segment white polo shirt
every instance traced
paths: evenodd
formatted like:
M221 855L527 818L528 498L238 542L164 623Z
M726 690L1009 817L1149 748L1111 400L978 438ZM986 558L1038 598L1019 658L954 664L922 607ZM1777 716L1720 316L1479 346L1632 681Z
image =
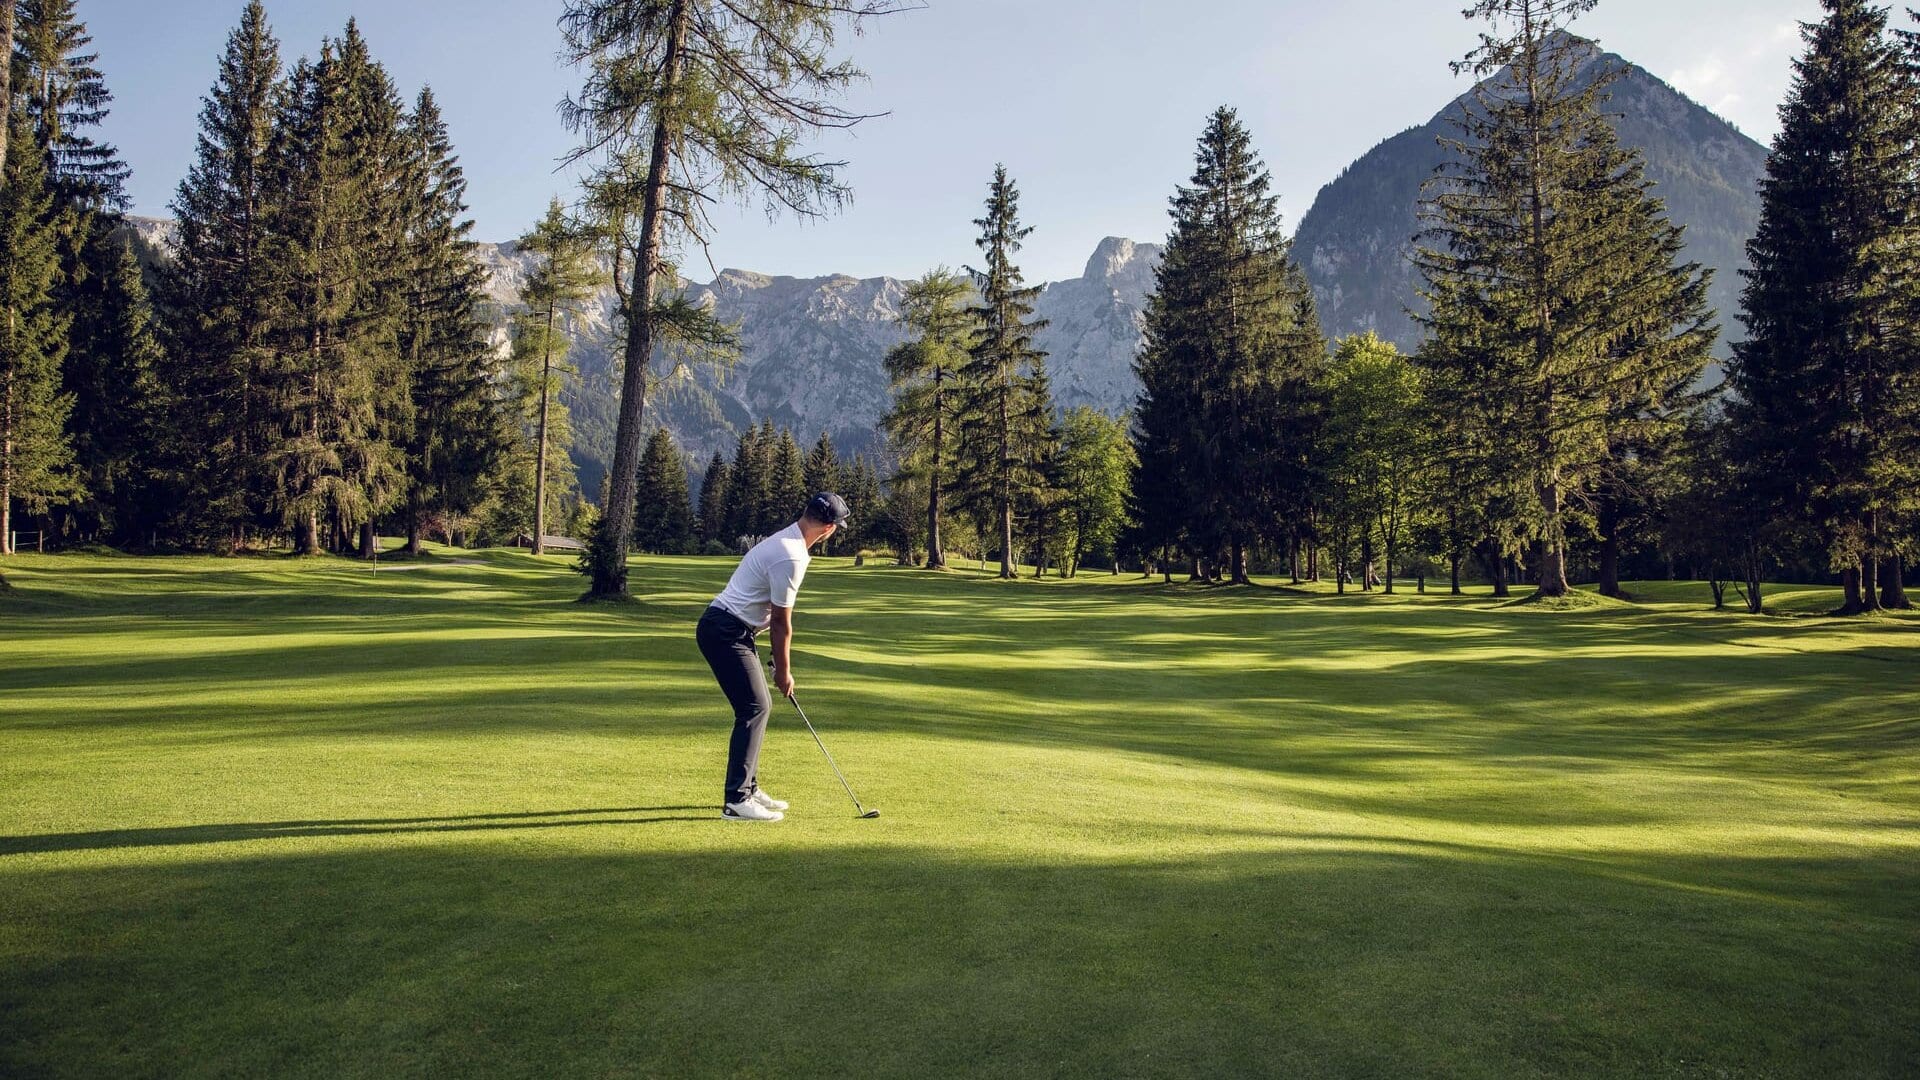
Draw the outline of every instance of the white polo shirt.
M726 610L757 631L770 626L772 606L792 608L811 557L799 525L795 523L761 541L744 556L725 587L712 603Z

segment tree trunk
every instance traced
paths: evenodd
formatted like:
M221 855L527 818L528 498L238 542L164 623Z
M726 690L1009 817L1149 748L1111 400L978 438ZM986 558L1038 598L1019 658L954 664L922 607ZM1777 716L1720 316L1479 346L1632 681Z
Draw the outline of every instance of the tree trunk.
M1614 598L1625 598L1618 581L1618 570L1620 546L1618 533L1619 523L1617 498L1607 497L1602 500L1597 522L1600 535L1600 543L1598 573L1598 590L1601 595Z
M372 522L367 522L360 525L359 554L361 558L370 560L376 558L378 550L376 533Z
M1903 575L1904 569L1899 555L1889 555L1882 565L1880 578L1881 590L1881 607L1891 610L1909 610L1912 606L1906 594Z
M1202 557L1193 554L1190 559L1189 583L1204 583L1206 579Z
M1013 529L1012 505L1010 497L1002 497L999 513L1001 552L999 578L1004 579L1012 579L1018 576L1014 568Z
M1289 536L1289 568L1290 584L1298 586L1301 582L1301 565L1299 540L1297 536Z
M6 51L6 62L0 64L0 184L4 184L4 172L7 159L8 124L3 121L12 115L11 81L12 53L15 37L16 0L0 0L0 43L4 43Z
M14 455L14 380L10 369L5 378L4 387L0 387L0 555L11 555L15 553L11 525L11 489ZM10 344L15 323L15 312L10 308L7 313ZM0 0L6 4L5 16L10 23L12 14L12 0ZM0 126L4 126L5 116L0 116ZM0 68L10 66L0 62Z
M1717 577L1710 579L1709 584L1713 598L1715 610L1720 610L1724 608L1725 582Z
M319 524L317 514L310 512L302 517L295 530L295 545L296 553L302 555L316 555L320 553Z
M1250 584L1250 579L1248 574L1245 547L1241 539L1236 536L1231 543L1231 553L1230 557L1231 571L1231 580L1233 584L1243 585Z
M934 423L931 468L929 473L928 532L928 547L927 568L931 570L947 568L940 528L941 506L941 459L943 436L943 408L942 371L937 364L934 373Z
M1384 556L1384 571L1383 578L1384 592L1389 595L1394 594L1394 558L1395 552L1393 530L1383 530ZM1424 592L1424 578L1418 591Z
M1459 554L1455 553L1449 556L1450 572L1450 595L1458 596L1462 594L1460 575L1460 569L1462 560Z
M408 529L407 543L404 550L407 554L416 556L422 553L422 531L420 523L422 509L417 486L410 489L407 517Z
M1361 539L1361 592L1371 592L1374 582L1374 557L1372 535L1372 529L1364 529Z
M1321 579L1319 563L1319 546L1317 542L1308 544L1307 551L1307 576L1310 581L1317 584Z
M1842 612L1848 614L1856 614L1865 609L1861 599L1861 579L1859 563L1857 559L1842 572L1843 603Z
M547 479L547 456L551 378L551 353L554 318L556 305L550 304L547 311L546 332L543 342L541 393L537 426L537 440L536 479L532 555L544 555L545 519L545 495Z
M643 418L653 340L652 304L662 245L664 195L670 176L669 151L678 133L669 127L676 111L670 106L655 110L648 171L644 180L641 238L630 291L624 372L614 458L609 476L609 495L598 527L602 530L589 595L606 599L629 596L626 563L632 539ZM670 26L662 64L662 83L670 96L677 92L689 19L689 0L674 0L669 16Z

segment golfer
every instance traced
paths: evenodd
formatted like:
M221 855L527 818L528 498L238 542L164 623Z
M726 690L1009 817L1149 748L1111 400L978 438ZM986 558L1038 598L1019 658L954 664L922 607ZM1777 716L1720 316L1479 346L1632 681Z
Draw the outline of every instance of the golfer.
M757 763L772 702L756 648L756 633L771 626L775 687L786 697L794 691L790 652L793 607L814 546L831 535L850 515L846 502L837 494L822 492L811 497L799 520L755 545L742 559L728 583L702 615L695 634L698 645L733 710L734 722L729 745L722 818L739 821L780 821L788 804L760 790L757 783Z

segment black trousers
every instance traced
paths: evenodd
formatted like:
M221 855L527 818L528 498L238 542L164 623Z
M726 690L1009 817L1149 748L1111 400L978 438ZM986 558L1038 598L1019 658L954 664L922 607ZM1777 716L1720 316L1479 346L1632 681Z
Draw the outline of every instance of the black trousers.
M725 782L724 803L744 802L757 788L757 763L771 706L771 695L757 653L754 628L721 607L709 605L699 621L696 633L697 643L734 712Z

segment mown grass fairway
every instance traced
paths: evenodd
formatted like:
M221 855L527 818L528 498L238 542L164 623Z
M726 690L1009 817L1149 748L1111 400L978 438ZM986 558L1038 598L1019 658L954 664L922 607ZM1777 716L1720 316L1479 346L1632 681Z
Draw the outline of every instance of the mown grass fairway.
M816 561L802 597L796 655L801 698L878 821L860 821L784 702L769 733L762 780L795 809L771 827L716 820L727 719L690 632L730 561L644 559L635 574L646 601L619 609L571 604L582 583L559 562L491 552L479 564L369 569L340 561L21 557L0 611L0 1076L397 1076L1453 1075L1894 1076L1920 1071L1920 621L1742 617L1704 610L1705 586L1647 586L1660 604L1557 614L1438 596L1388 598L1166 587L1129 578L1014 584Z

